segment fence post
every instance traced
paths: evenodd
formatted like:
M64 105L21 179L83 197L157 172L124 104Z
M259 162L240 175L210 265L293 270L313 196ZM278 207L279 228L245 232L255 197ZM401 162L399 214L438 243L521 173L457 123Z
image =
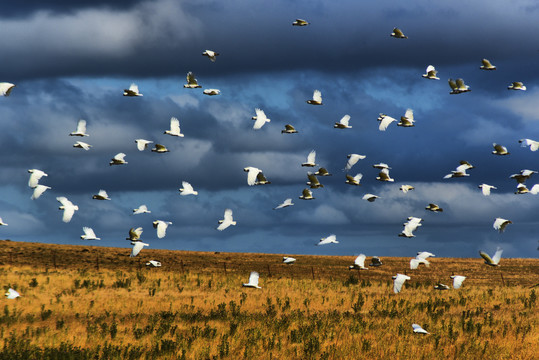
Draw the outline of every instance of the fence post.
M311 266L312 277L314 281L315 279L314 268Z
M224 268L224 272L226 275L227 271L226 262L223 263Z

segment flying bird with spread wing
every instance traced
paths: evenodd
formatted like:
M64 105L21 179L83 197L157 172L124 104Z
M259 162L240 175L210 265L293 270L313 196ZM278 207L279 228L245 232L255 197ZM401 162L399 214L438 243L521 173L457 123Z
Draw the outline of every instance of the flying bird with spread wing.
M144 95L140 93L139 90L138 86L134 83L132 83L129 88L130 89L124 89L123 96L134 97L139 97Z
M253 130L258 130L264 126L266 122L270 122L271 120L266 116L264 111L259 108L255 108L255 113L257 114L251 118L256 121L255 122L253 126Z
M500 262L503 251L500 247L498 247L493 257L492 258L486 253L482 251L479 251L480 256L486 261L484 263L490 266L499 266L499 262Z
M216 230L222 231L232 225L236 225L236 221L233 220L233 211L230 209L225 209L224 215L223 219L218 221L219 225Z
M170 122L170 128L169 130L165 130L164 134L167 134L173 136L180 137L184 137L184 134L181 133L179 120L175 117L171 117Z
M62 197L57 197L56 200L61 203L59 210L63 210L63 216L62 221L67 223L70 222L76 210L79 210L79 206L75 205L65 197L61 196Z
M314 105L322 105L322 98L321 91L318 90L314 90L312 99L305 101L309 104Z

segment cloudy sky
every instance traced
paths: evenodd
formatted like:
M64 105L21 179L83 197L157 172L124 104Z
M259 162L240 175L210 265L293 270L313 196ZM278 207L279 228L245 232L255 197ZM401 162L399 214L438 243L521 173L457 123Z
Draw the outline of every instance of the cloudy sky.
M0 239L81 245L82 226L91 226L102 240L91 245L131 247L125 238L130 227L144 227L142 238L153 248L188 250L314 254L413 256L424 249L443 257L475 257L480 249L492 254L498 245L504 249L504 257L536 257L539 237L539 195L515 195L516 182L508 177L524 169L539 170L539 153L520 146L519 138L539 139L539 45L533 35L539 33L539 7L535 0L455 2L432 5L432 1L339 1L175 1L32 1L4 5L0 15L1 81L17 84L9 97L0 97L0 216L8 225L0 228ZM334 174L320 179L325 188L313 190L315 201L299 200L309 169L300 166L312 149L317 151L316 162ZM409 108L414 110L416 127L404 128L391 124L385 133L378 130L379 112L398 118ZM32 201L27 169L40 169L49 174L39 182L53 188ZM351 152L367 156L352 168L349 174L363 173L362 187L346 185L344 167ZM65 196L80 207L69 224L62 222L56 196ZM260 167L272 184L248 187L244 166ZM410 239L397 236L408 216L423 217L423 224ZM134 143L138 137L168 146L170 153L139 152ZM459 165L465 159L475 166L466 178L442 179ZM473 91L451 96L447 79L463 78ZM237 225L220 232L215 229L226 208L232 208ZM179 118L184 139L163 135L172 116ZM373 164L388 163L394 183L379 182ZM151 221L159 219L173 222L165 238L158 240ZM255 132L251 118L257 106L272 120ZM80 119L86 119L89 136L81 139L69 136ZM188 71L194 72L203 89L183 89ZM491 227L497 216L513 221L501 235ZM199 196L179 196L182 180L191 182ZM122 97L123 90L135 81L144 97ZM352 129L333 129L333 124L349 113ZM124 151L128 165L108 166L111 157ZM436 67L440 81L421 77L429 63ZM315 246L320 238L336 233L339 244ZM323 106L307 105L315 89L322 91ZM510 156L493 156L493 142L507 146ZM200 54L207 48L221 53L214 64ZM483 182L497 187L489 197L483 196L478 186ZM522 80L528 91L507 91L508 84ZM132 209L146 203L152 214L132 215ZM483 57L498 67L496 71L479 70ZM91 197L104 188L112 201L97 201ZM389 36L397 26L410 38L398 40ZM79 139L94 146L88 151L71 147ZM444 213L433 213L424 209L430 202L442 206ZM285 124L294 124L299 134L280 134ZM281 210L272 209L288 197L296 204ZM366 192L381 196L373 204L361 199ZM205 88L220 88L220 96L202 95ZM308 19L310 26L292 27L295 18ZM406 194L398 190L405 183L416 188ZM529 188L539 180L537 174L526 182Z

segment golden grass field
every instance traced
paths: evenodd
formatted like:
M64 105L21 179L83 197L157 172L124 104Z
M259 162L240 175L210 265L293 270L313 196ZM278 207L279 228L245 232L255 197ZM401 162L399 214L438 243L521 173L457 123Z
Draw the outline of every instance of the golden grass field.
M0 276L4 290L12 287L23 295L15 300L4 299L0 317L0 359L370 359L536 359L539 353L539 333L536 294L539 289L539 259L502 259L499 267L489 267L479 258L467 259L433 258L430 267L409 270L409 258L382 258L384 266L360 272L347 270L354 256L295 256L297 263L290 266L281 263L282 255L192 252L145 249L135 258L129 258L130 249L86 246L74 246L0 241ZM451 286L451 273L468 276L460 290L437 291L432 288L439 281ZM393 294L391 276L399 272L412 277L400 294ZM261 289L244 288L240 285L247 281L250 271L259 271ZM432 334L422 335L412 333L411 323L418 323ZM150 268L144 264L151 259L162 261L162 268Z

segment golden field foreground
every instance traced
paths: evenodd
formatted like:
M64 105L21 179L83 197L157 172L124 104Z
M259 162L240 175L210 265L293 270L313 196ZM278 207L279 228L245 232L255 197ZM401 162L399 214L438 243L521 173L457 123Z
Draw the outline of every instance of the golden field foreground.
M409 270L409 258L382 258L383 266L365 271L347 270L354 260L354 256L295 256L297 263L290 266L282 264L280 255L173 251L144 249L137 258L129 258L130 249L26 243L0 241L0 277L4 291L11 287L22 293L16 300L3 299L0 317L0 359L376 359L484 359L535 359L539 351L539 318L536 299L539 280L539 259L502 259L499 267L486 266L481 258L467 259L432 258L431 267ZM437 291L432 288L438 281L451 286L451 273L468 276L460 290ZM411 278L399 294L393 294L391 275L406 272ZM240 285L248 280L250 271L259 271L261 289L244 288ZM413 334L411 323L417 323L432 334L427 335ZM159 268L144 266L147 260L160 260L163 265Z

